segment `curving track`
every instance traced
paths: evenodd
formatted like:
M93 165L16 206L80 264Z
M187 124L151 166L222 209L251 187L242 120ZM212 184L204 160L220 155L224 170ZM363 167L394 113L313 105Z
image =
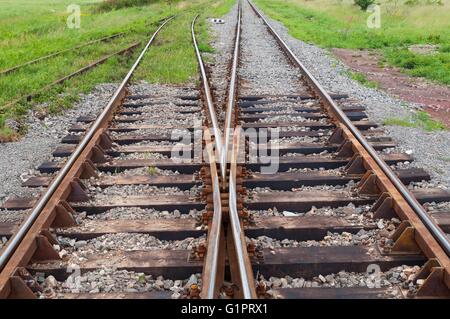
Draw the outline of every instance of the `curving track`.
M31 210L23 225L2 224L2 236L11 237L1 252L0 297L7 298L198 298L201 287L206 238L208 216L222 209L213 207L212 195L218 188L218 179L213 160L207 159L214 157L211 136L217 129L206 75L202 73L203 88L188 87L170 88L162 92L136 92L131 85L132 76L162 28L174 18L168 18L155 32L102 113L97 118L81 117L53 154L53 160L38 167L41 174L30 178L23 184L42 191L40 198L20 198L8 201L2 207L9 210ZM199 64L203 70L203 62L199 54ZM194 19L192 33L195 41Z

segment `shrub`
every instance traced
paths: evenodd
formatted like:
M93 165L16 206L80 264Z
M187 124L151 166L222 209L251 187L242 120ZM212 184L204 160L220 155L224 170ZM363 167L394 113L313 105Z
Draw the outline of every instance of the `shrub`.
M408 0L403 4L410 6L414 6L419 4L419 0Z
M443 53L450 53L450 44L448 45L444 45L440 47L439 51Z
M371 4L374 4L375 0L355 0L355 4L361 8L361 9L365 11Z
M142 6L158 2L162 2L159 0L105 0L98 8L99 11L106 11L115 10L128 7L138 6Z

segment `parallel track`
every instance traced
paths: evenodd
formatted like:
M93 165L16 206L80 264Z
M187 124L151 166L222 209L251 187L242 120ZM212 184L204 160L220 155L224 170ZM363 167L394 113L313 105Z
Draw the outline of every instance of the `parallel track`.
M338 105L304 66L263 15L249 0L250 6L276 41L280 49L302 76L303 81L298 87L309 96L239 96L238 65L240 52L239 33L236 41L228 100L227 119L227 129L237 128L231 148L236 152L244 146L238 142L246 138L245 151L241 156L246 161L238 162L236 154L231 161L232 170L242 172L237 178L231 172L229 192L230 207L237 207L237 202L242 203L242 208L235 214L241 216L241 226L245 225L243 232L250 238L261 231L274 239L309 240L321 240L327 232L340 233L346 228L351 234L365 228L336 217L316 216L301 216L312 208L345 206L349 203L371 205L369 217L374 224L381 219L388 220L394 217L402 222L386 237L377 238L376 244L371 246L282 248L260 249L253 244L248 245L248 253L251 257L254 275L247 263L238 262L241 273L248 272L248 277L260 280L256 286L259 298L383 298L395 296L420 297L449 297L450 278L449 241L440 225L424 209L420 203L449 200L449 193L438 189L426 189L410 192L404 184L428 178L416 170L393 171L385 161L391 164L406 154L390 154L381 156L375 149L379 150L395 146L389 139L366 129L374 125L355 117L355 110ZM410 290L398 286L394 293L392 288L329 288L334 286L326 281L323 286L328 288L288 288L277 286L267 287L263 277L255 278L255 274L279 277L289 275L293 278L300 277L314 283L313 277L324 276L342 271L364 273L373 265L383 272L402 264L422 267L413 280L409 280ZM258 130L271 129L279 129L280 137L288 138L272 144L272 140L263 145L259 141L249 141L249 136L237 131L242 128L250 128ZM259 173L266 158L261 154L252 159L249 153L257 145L258 151L280 152L279 171L267 174ZM311 143L289 142L289 138L305 136L318 136L316 132L326 136L327 132L333 132L325 143ZM349 191L322 191L316 188L322 185L343 185L351 180L359 182ZM277 209L293 217L265 217L250 212ZM325 171L308 171L308 168L335 167L342 167L339 178ZM280 115L300 116L308 120L297 122L294 116L290 121L269 120ZM241 26L241 8L238 9L238 31ZM283 131L285 127L298 128L298 131ZM267 192L260 192L261 187L269 188ZM307 108L305 100L315 106ZM286 157L287 152L299 154ZM286 104L285 108L276 105L280 105L280 101ZM341 105L345 104L345 99L339 99ZM321 155L324 150L332 155ZM386 246L378 246L387 242Z

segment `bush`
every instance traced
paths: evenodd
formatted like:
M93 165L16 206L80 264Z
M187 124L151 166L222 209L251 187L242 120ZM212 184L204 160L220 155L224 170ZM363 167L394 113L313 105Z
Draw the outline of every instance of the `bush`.
M444 45L440 47L439 51L443 53L450 53L450 44L448 45Z
M375 0L355 0L355 4L361 8L361 9L365 11L371 4L374 4Z
M128 7L138 6L142 6L158 2L162 2L158 0L106 0L98 7L99 11L107 11L120 9Z
M414 6L419 4L419 0L408 0L403 4L410 6Z

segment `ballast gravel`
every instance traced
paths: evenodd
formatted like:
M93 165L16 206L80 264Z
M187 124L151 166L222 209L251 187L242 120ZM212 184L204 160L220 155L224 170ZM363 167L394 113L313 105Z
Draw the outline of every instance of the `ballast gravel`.
M31 210L12 210L0 209L0 223L18 223L22 222L23 218L29 214Z
M194 85L190 85L186 84L182 86L177 86L162 84L154 84L148 83L144 81L140 81L130 86L130 95L151 96L147 99L154 101L168 102L168 97L180 96L184 96L197 97L198 93L197 89ZM133 100L127 100L126 103L133 103Z
M139 167L141 168L130 169L122 171L117 173L111 172L99 172L99 177L108 176L130 176L147 175L152 174L156 176L159 175L165 176L174 175L180 175L179 171L165 170L161 169L157 167ZM95 179L93 176L92 180L94 181Z
M404 293L400 290L405 290L405 293L416 291L423 282L423 280L418 280L418 284L414 282L415 276L420 270L420 266L411 266L404 265L395 267L383 272L375 268L369 270L365 273L361 273L341 271L337 273L325 274L321 274L312 278L294 278L290 276L280 277L266 277L260 274L258 284L267 288L267 293L266 298L280 298L280 294L277 294L276 289L283 288L316 288L320 287L339 288L359 287L376 288L387 288L387 295L383 297L397 299L404 298Z
M191 285L195 284L201 287L201 274L192 274L189 278L181 280L177 279L169 279L162 276L154 277L141 272L127 271L105 266L99 269L81 274L72 274L64 281L58 281L52 275L46 276L40 272L35 275L35 280L42 286L43 291L37 294L40 299L54 299L63 298L65 293L130 293L137 293L157 291L167 291L170 295L172 299L180 299L186 296Z
M83 223L84 220L117 220L122 219L133 220L156 219L161 219L192 218L196 219L200 218L205 211L201 210L199 211L195 209L191 210L187 213L182 214L179 210L169 211L165 210L163 211L159 211L151 208L127 207L118 207L106 211L102 213L89 215L88 216L86 212L76 213L76 218L79 223Z
M0 144L0 180L0 203L2 203L11 196L30 196L30 189L21 186L22 182L21 175L36 167L49 158L49 156L54 149L60 142L61 138L68 134L67 129L76 122L77 117L87 115L94 116L98 114L105 106L116 88L116 84L102 84L96 86L92 93L85 95L81 95L80 101L76 103L72 109L63 112L63 114L55 116L47 116L41 121L32 110L30 112L27 119L28 133L18 141L9 143L4 143Z
M210 70L210 78L209 78L216 104L216 113L219 123L224 123L226 108L227 93L229 76L228 71L233 55L234 37L229 35L234 34L235 28L237 21L237 5L236 5L223 17L224 23L218 24L211 21L208 23L210 33L214 41L210 42L215 52L211 53L203 53L202 55L206 58L206 62ZM209 57L212 57L213 63L208 63Z
M383 245L387 239L383 236L385 232L381 233L381 229L377 229L367 230L361 229L355 234L347 232L337 233L328 232L326 236L321 240L315 240L299 241L285 238L281 240L272 238L267 236L260 236L256 238L247 238L247 243L252 242L257 248L274 250L276 248L301 247L318 247L341 246L350 246L359 245L372 246L380 240L382 239Z
M298 212L283 210L279 210L275 207L265 210L249 210L249 215L252 217L279 216L293 217L314 216L339 217L343 218L356 225L373 226L375 222L372 218L373 214L370 210L372 205L364 205L356 206L352 203L347 204L349 205L335 208L327 207L317 208L313 206L308 212ZM385 222L388 222L380 218L377 222L377 228L386 228ZM391 221L396 224L400 222L398 219L392 219Z
M239 70L240 82L241 87L240 92L241 95L279 95L298 94L301 92L299 84L299 72L291 67L288 63L287 59L278 48L276 42L264 26L262 20L258 18L247 3L243 2L243 8L241 42L241 56L240 60L241 66Z
M117 186L117 185L105 188L96 187L92 186L88 186L89 193L97 198L103 198L109 196L131 196L135 195L144 196L173 195L185 195L189 196L194 197L200 196L202 190L202 186L195 186L189 189L185 190L181 190L176 187L162 187L152 186L143 184L141 185L133 185Z
M308 186L304 186L293 188L289 191L281 190L274 190L269 187L256 187L248 191L248 197L251 198L255 195L262 193L274 193L281 194L288 192L294 197L301 196L300 192L305 191L345 191L350 192L354 189L357 184L352 180L346 184L342 185L328 185Z
M64 260L67 262L82 262L89 256L94 256L100 254L104 254L115 251L144 251L164 249L171 250L191 250L193 247L205 242L206 236L204 235L197 238L189 237L182 240L161 240L148 234L130 233L116 233L112 234L108 234L88 240L78 240L67 237L58 236L58 240L59 244L54 246L62 258L69 256L69 260Z

